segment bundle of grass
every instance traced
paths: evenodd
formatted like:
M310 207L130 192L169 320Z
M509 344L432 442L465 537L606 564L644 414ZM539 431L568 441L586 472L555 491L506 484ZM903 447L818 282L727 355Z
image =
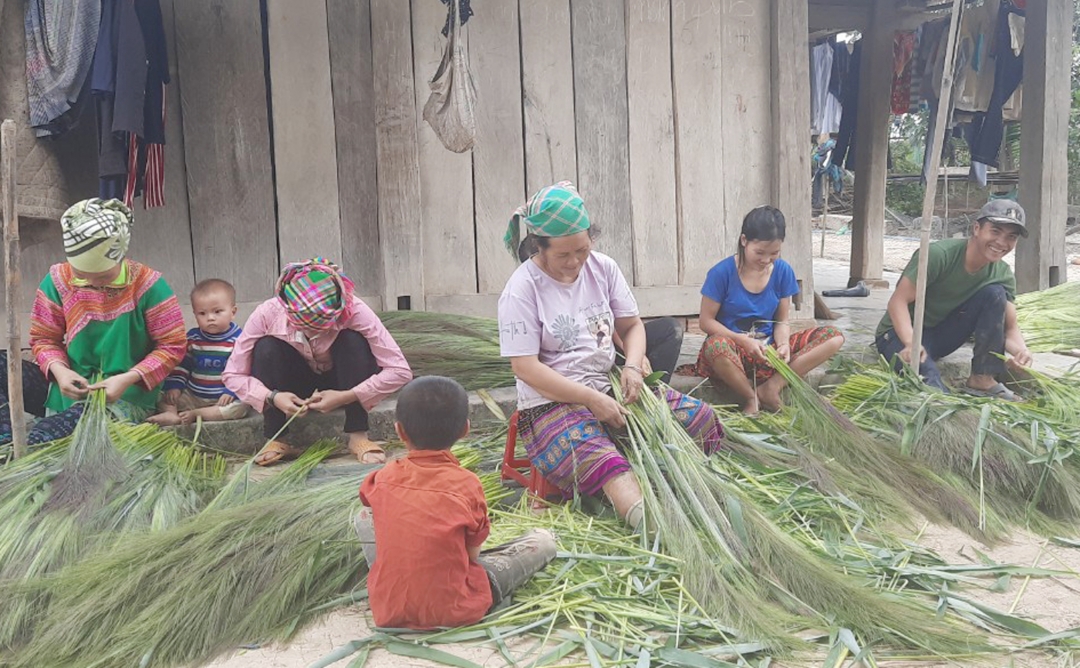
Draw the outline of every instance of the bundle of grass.
M104 390L98 390L88 395L83 413L74 431L63 468L52 482L48 504L49 509L62 509L83 514L93 511L99 506L109 486L122 482L127 475L126 464L115 448L109 430L111 419Z
M834 407L803 380L770 348L768 352L770 362L789 384L789 399L784 414L803 442L821 456L835 459L851 473L869 483L875 490L875 497L856 500L882 515L897 521L908 520L904 509L915 509L927 518L939 522L947 522L969 534L984 540L996 540L1004 535L1004 525L997 517L981 513L978 502L961 481L952 479L947 473L935 472L924 464L874 439Z
M846 575L833 562L769 520L768 514L726 476L722 460L708 460L671 414L667 406L651 393L647 393L633 406L628 420L632 455L646 500L646 523L659 531L667 551L682 562L688 590L707 612L738 628L748 637L781 647L786 641L783 633L793 627L790 613L812 618L823 627L836 626L849 629L869 643L882 642L944 654L970 651L976 643L967 631L949 622L936 620L928 607L897 592L879 592L867 582Z
M1045 290L1018 295L1016 301L1018 323L1030 350L1037 352L1067 351L1080 348L1080 328L1076 327L1080 319L1080 282L1067 282Z
M500 356L497 322L493 319L424 312L398 311L381 313L380 317L401 348L415 375L442 375L454 378L469 390L511 386L515 381L508 361Z
M992 512L1004 519L1042 533L1072 533L1067 524L1080 520L1080 470L1068 455L1080 442L1080 427L1075 423L1077 389L1073 380L1054 379L1034 371L1027 389L1033 393L1032 401L1017 403L979 399L962 394L945 394L930 390L913 378L897 376L883 366L861 367L832 393L835 402L856 414L856 421L865 428L897 438L899 448L939 471L948 471L963 479L979 494L981 513Z
M5 520L0 526L0 583L45 577L78 560L107 549L126 534L161 530L197 513L218 490L224 475L224 459L194 450L173 435L150 426L101 421L99 412L89 412L89 417L72 437L56 442L0 469L0 514ZM88 497L92 501L74 512L65 503L54 503L52 492L63 471L79 460L71 453L82 450L82 462L87 462L86 453L107 443L124 474L123 480L104 485ZM0 645L11 646L30 634L33 620L48 603L47 592L39 596L8 598L0 609ZM91 477L71 475L67 480L77 480L85 491ZM79 445L79 439L91 439L91 428L104 430L92 435L92 445Z
M7 588L16 595L33 596L45 587L52 594L48 611L38 619L32 636L9 657L7 665L20 667L59 666L162 666L196 665L251 641L287 640L329 602L353 591L363 570L363 554L351 528L351 516L358 501L355 481L343 481L312 489L300 489L222 509L207 511L172 529L145 535L131 535L108 551L76 563L49 580L36 580Z

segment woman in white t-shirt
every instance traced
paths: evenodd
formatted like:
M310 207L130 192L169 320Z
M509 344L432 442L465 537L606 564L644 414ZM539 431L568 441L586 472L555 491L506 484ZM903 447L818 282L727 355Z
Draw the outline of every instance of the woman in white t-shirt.
M578 193L568 181L541 190L514 214L504 241L515 258L522 243L536 242L537 251L510 277L498 303L501 354L510 359L518 383L518 434L534 467L566 496L576 493L591 495L602 492L612 501L617 513L636 529L642 518L642 494L624 455L618 449L608 429L624 428L627 409L613 398L609 375L616 362L615 335L619 337L626 360L621 377L622 393L627 402L634 403L643 389L646 337L635 299L615 260L592 250L592 234L588 214ZM724 432L709 405L665 387L664 397L691 435L699 439L709 454L719 446ZM522 224L529 233L523 241L519 235Z

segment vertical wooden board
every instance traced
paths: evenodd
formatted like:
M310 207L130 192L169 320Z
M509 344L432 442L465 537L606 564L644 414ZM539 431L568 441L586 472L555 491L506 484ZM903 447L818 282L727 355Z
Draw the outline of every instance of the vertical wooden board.
M415 104L421 192L421 223L425 263L425 290L431 294L471 294L476 292L476 250L474 234L473 169L471 152L457 154L445 148L428 123L422 118L423 108L430 94L429 82L436 72L443 56L446 40L441 33L447 14L447 6L431 0L412 0L412 33L415 92ZM461 33L465 40L469 31L465 29Z
M421 220L422 212L418 152L416 95L414 85L412 34L409 4L400 0L371 0L371 24L374 80L379 209L379 239L384 269L383 308L389 310L397 310L399 297L408 297L413 310L422 310L424 302L425 260Z
M518 4L505 0L473 0L472 5L477 15L468 23L470 63L478 94L477 121L478 138L474 149L475 225L479 293L499 293L517 264L504 247L503 238L510 215L525 199L525 162L522 129L522 80L518 24Z
M731 71L722 60L724 0L672 0L672 48L676 143L676 177L681 259L679 285L701 284L712 265L732 251L727 246L723 179L729 175L724 173L722 155L724 99L722 95L722 71Z
M195 282L194 266L187 186L181 104L181 84L176 58L173 0L164 0L161 5L165 31L169 44L168 50L171 82L166 89L167 97L165 167L165 206L146 210L135 209L135 225L130 252L131 257L160 271L182 303L189 303L189 293Z
M792 265L801 286L801 295L795 301L797 308L796 317L813 318L813 245L809 178L809 149L807 121L809 114L809 64L806 56L808 47L808 7L802 0L776 0L772 6L771 24L772 66L772 111L775 183L772 201L785 215L788 227L782 256Z
M627 0L627 70L628 92L630 189L632 215L635 286L677 285L679 263L675 176L675 142L671 77L670 0Z
M339 262L342 251L338 202L337 163L327 17L325 0L298 3L292 0L266 0L271 102L273 117L273 148L275 156L275 181L278 210L278 235L281 265L321 255Z
M617 261L628 281L633 281L632 225L629 194L629 148L627 98L625 9L623 0L574 0L571 4L575 111L579 186L594 225L603 230L596 247Z
M175 4L178 67L183 84L181 93L184 146L196 278L219 277L234 283L240 301L252 301L269 295L278 272L278 260L260 14L258 0L184 0Z
M342 267L355 282L359 291L368 294L381 294L383 287L383 265L379 243L376 153L375 100L372 64L370 0L327 0L331 73L334 102L335 132L337 158L338 202L341 225Z
M523 99L525 134L525 164L527 196L546 186L561 180L578 181L574 96L574 87L569 0L519 0Z
M723 165L727 168L723 179L724 197L723 223L725 228L725 245L729 253L734 251L741 229L741 221L749 211L772 200L774 175L772 157L775 144L771 110L772 82L770 24L770 13L766 3L748 0L726 0L724 8L722 61L725 72L738 73L738 76L725 76L721 83L723 124L721 129Z
M1072 4L1048 3L1032 3L1027 13L1024 67L1024 115L1021 137L1020 203L1025 207L1030 236L1016 244L1016 276L1018 289L1023 292L1043 289L1067 280L1066 247L1064 240L1066 228L1068 189L1067 139L1069 119L1070 44L1072 23Z
M849 283L853 285L859 280L878 280L882 278L884 255L884 212L886 188L891 79L881 76L892 64L895 11L891 3L877 3L872 10L870 29L864 34L860 64L858 109L855 136L855 178L852 229L852 244Z

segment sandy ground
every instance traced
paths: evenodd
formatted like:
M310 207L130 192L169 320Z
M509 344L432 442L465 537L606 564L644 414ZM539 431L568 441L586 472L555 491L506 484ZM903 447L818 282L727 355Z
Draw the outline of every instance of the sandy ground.
M1012 611L1055 632L1080 626L1080 550L1054 546L1044 539L1021 531L1016 532L1009 542L994 546L983 545L955 529L927 524L916 538L919 543L938 552L943 559L954 564L980 564L986 561L1028 567L1034 566L1068 572L1073 575L1051 578L1012 578L1002 592L993 592L988 589L993 582L985 580L964 589L965 595L1002 611ZM208 664L207 668L302 668L322 658L338 647L371 634L366 607L361 605L338 611L305 630L289 646L239 650L231 657ZM1075 665L1069 657L1055 657L1039 653L1008 658L1000 657L989 663L971 664L946 664L953 666L989 665L1034 668ZM492 645L440 645L442 649L485 667L506 666L505 660ZM884 267L887 272L901 272L919 243L917 239L890 237L886 239ZM402 657L378 649L372 652L366 665L373 668L441 665L422 660ZM836 235L831 231L826 234L825 259L847 262L852 238L848 235ZM887 667L947 665L934 663L885 662L878 664ZM822 666L822 657L800 663L784 662L783 666ZM1069 280L1080 280L1080 265L1069 264ZM1080 256L1080 244L1071 244L1067 251L1069 261ZM820 232L814 234L815 258L819 256ZM843 222L830 217L830 227L835 229ZM345 668L348 659L333 665ZM1010 255L1006 260L1012 264L1016 256Z
M985 579L962 590L964 595L999 610L1027 618L1054 632L1080 626L1080 550L1054 546L1044 539L1021 531L1016 532L1009 542L995 546L983 545L955 529L927 524L917 537L917 542L938 552L943 559L952 564L983 564L987 562L1065 571L1073 575L1050 578L1031 578L1013 577L1002 592L992 592L987 589L994 582ZM305 630L288 646L241 650L232 657L209 664L207 668L301 668L315 662L346 643L370 635L369 620L365 606L357 606L332 613L319 623ZM918 663L885 661L878 664L890 668L905 666L1014 666L1018 668L1033 668L1074 665L1068 658L1054 657L1041 653L1030 653L1010 659L1001 656L988 663ZM440 645L439 648L486 667L505 666L507 661L492 646ZM372 668L441 665L418 659L399 657L379 648L372 652L366 665ZM822 656L811 660L783 663L784 667L822 666ZM343 668L349 663L347 659L333 665Z

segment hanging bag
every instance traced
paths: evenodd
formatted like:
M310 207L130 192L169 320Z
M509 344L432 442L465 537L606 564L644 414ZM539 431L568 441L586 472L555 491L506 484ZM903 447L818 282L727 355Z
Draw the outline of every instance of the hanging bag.
M423 109L423 117L446 148L458 154L471 150L475 142L476 133L475 110L476 94L472 78L468 67L467 54L462 44L459 0L450 0L450 28L442 60L430 83L431 93Z

